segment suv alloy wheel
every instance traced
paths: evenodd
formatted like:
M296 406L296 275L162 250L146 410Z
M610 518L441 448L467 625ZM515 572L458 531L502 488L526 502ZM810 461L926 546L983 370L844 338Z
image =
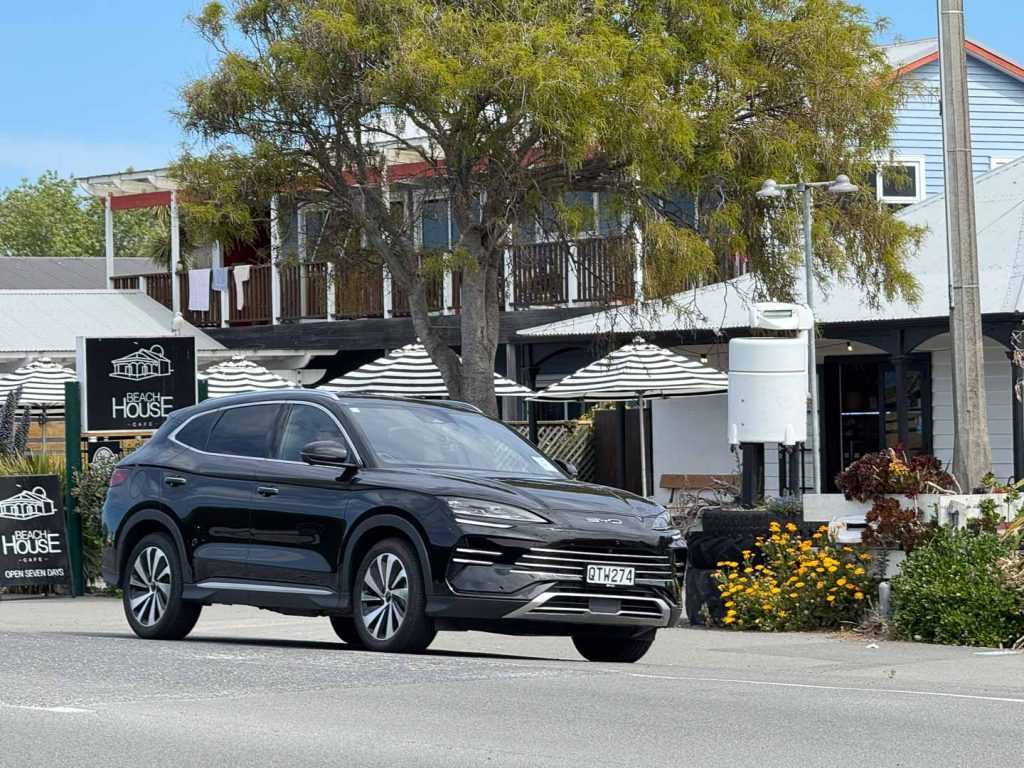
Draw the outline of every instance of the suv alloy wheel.
M143 537L135 546L129 556L123 585L123 606L129 624L137 636L147 639L181 639L188 635L197 621L202 608L201 604L185 602L181 597L183 581L179 554L173 540L165 533L155 533Z
M353 597L356 629L365 647L374 650L396 652L418 652L427 648L437 634L434 623L425 613L425 585L418 557L410 545L404 540L393 538L382 541L373 546L365 556L357 572Z

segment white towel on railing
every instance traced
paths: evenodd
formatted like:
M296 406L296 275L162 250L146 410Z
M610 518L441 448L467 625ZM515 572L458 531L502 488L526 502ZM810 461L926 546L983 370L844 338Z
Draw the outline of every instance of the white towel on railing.
M188 271L189 296L188 307L189 311L208 312L210 309L210 287L211 269L194 269Z
M244 308L245 301L244 292L244 283L248 281L250 277L251 265L238 265L233 268L233 275L236 291L236 309L240 311Z

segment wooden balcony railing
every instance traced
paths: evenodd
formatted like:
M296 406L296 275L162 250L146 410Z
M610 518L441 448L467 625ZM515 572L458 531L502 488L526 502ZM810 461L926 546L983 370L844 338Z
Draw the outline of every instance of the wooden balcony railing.
M306 319L324 319L328 317L327 307L328 303L327 299L329 275L328 264L321 262L314 263L285 265L280 268L281 296L281 319L287 321L296 321Z
M617 237L613 238L594 238L579 241L576 245L577 300L583 302L608 303L626 302L634 300L635 268L634 243L630 238Z
M518 308L564 304L569 301L568 283L570 250L565 243L539 243L517 246L513 249L512 260L513 279L512 277L514 306Z
M379 317L384 317L384 291L383 272L379 264L368 263L352 264L339 270L336 275L334 316L339 319L353 319Z
M127 276L116 276L112 278L112 287L117 290L138 290L140 283L140 275L129 275Z
M578 302L601 304L631 302L634 298L635 264L634 243L627 237L582 239L573 245L562 243L541 243L515 246L510 253L511 275L502 275L498 288L502 307L507 289L511 288L514 309L562 305ZM376 318L385 317L384 274L378 260L356 259L333 269L325 262L282 265L278 270L280 285L280 316L276 321L293 322L308 320ZM182 313L191 324L204 327L269 324L272 320L272 266L265 264L250 266L250 279L242 285L243 308L237 308L238 289L232 275L229 285L226 313L222 312L222 294L211 290L210 309L205 312L188 311L188 274L177 275ZM427 305L432 312L460 313L461 306L461 275L455 272L447 280L438 275L427 279ZM171 275L164 273L114 277L113 286L121 290L142 290L169 309L172 305ZM409 316L407 295L393 283L390 307L392 317ZM334 304L330 304L332 273Z

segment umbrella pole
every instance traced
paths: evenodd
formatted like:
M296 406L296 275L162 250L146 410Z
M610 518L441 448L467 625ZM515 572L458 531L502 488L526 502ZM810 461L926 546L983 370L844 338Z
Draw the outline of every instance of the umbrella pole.
M640 460L641 484L641 495L646 499L648 495L647 480L646 453L646 448L644 410L644 401L642 395L638 400L639 426Z

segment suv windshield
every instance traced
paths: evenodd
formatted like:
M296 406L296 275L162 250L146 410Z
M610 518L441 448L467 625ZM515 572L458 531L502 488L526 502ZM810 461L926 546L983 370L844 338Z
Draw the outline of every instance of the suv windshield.
M530 444L506 426L481 414L448 408L402 402L369 401L348 404L344 407L383 466L446 467L550 477L564 477L559 469Z

